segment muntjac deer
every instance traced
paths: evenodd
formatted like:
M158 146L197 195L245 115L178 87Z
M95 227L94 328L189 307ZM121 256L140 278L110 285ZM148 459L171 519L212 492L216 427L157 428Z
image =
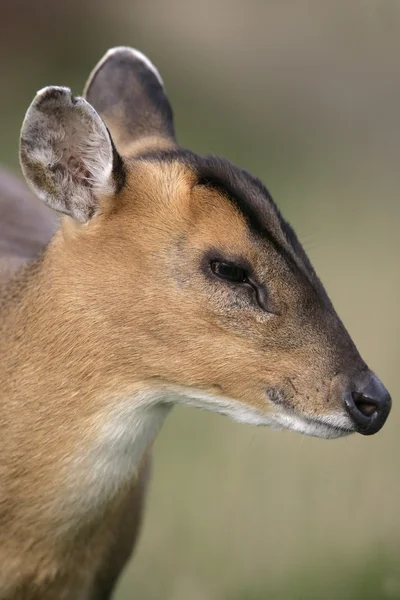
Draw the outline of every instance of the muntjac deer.
M366 366L334 309L298 239L259 180L223 159L212 156L201 157L177 146L172 113L159 72L142 53L123 46L109 51L91 74L83 98L73 96L67 87L47 87L39 92L28 109L21 132L20 161L27 182L44 204L63 215L57 228L49 211L3 179L0 208L0 264L3 279L0 320L0 417L2 446L0 462L0 598L10 600L107 600L137 538L147 481L151 446L172 406L181 403L225 414L243 423L281 427L324 438L340 437L356 431L366 435L378 432L388 416L392 400L382 383Z

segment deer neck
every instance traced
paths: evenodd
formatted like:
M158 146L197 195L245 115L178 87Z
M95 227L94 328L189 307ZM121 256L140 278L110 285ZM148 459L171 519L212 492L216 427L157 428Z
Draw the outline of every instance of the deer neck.
M71 514L96 513L95 508L103 510L136 475L146 451L153 442L170 408L161 390L143 381L139 369L132 367L132 380L128 386L122 385L117 368L114 374L113 359L96 341L96 322L92 331L84 323L79 310L71 309L73 289L69 289L56 273L51 245L41 258L20 272L3 290L0 353L5 357L0 376L0 409L5 426L5 435L10 439L8 459L10 466L16 454L24 464L25 485L19 489L31 489L34 495L37 487L31 477L41 477L46 483L39 495L52 497L52 510L59 519L60 510L66 510L66 519L72 524ZM133 355L132 364L138 364Z

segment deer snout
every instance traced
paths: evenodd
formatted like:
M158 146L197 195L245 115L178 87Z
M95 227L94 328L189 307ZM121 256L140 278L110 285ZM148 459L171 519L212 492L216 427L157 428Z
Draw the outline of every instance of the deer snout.
M389 414L391 407L391 396L379 378L373 373L368 384L363 386L355 384L347 389L344 398L345 407L355 426L356 431L364 435L371 435L377 433L383 426Z

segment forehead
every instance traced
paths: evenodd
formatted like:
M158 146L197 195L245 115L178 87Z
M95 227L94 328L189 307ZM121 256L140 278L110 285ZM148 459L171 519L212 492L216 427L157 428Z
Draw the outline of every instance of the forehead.
M143 154L139 156L139 160L150 161L162 167L169 164L181 167L180 174L184 170L190 179L192 185L203 185L214 189L221 193L227 200L233 203L245 219L248 226L253 232L263 236L277 234L287 225L279 212L268 191L262 182L246 171L219 157L213 156L200 156L187 150L165 150Z
M196 185L211 188L219 192L221 200L225 204L229 202L241 216L251 237L266 241L275 251L281 261L286 264L297 280L304 283L313 290L313 294L330 303L325 291L308 257L291 226L283 217L264 184L245 170L234 165L227 160L216 156L200 156L190 151L180 149L159 151L142 155L139 159L160 164L174 164L180 166L180 171L184 170L191 182L192 187Z
M296 262L303 250L295 234L290 226L283 218L267 189L261 181L246 171L234 165L225 159L214 156L201 156L186 150L167 150L143 154L138 157L139 161L150 162L160 167L158 171L162 186L163 172L168 172L169 179L174 179L178 187L182 183L182 179L186 179L186 189L199 186L213 190L219 193L221 204L230 205L242 218L251 236L269 242L282 257L290 263ZM165 169L166 165L170 165L170 169Z
M193 203L205 222L202 231L198 231L196 220L196 232L200 237L206 230L205 239L219 247L229 238L229 246L233 248L238 241L232 256L242 253L247 256L269 260L262 248L274 250L274 262L289 269L296 281L325 303L330 301L310 261L292 228L283 218L265 186L260 180L225 159L214 156L203 157L189 151L179 149L148 152L133 157L128 170L128 180L132 178L130 189L140 188L135 195L138 200L143 195L144 208L138 209L137 217L142 210L156 222L162 212L167 224L168 236L176 225L176 220L182 220L183 229L190 225ZM221 223L220 216L227 214L234 217L227 225L225 217ZM128 200L127 205L133 209L136 203ZM157 228L156 235L162 235L163 228ZM195 187L203 193L193 193ZM211 196L207 189L213 192ZM138 178L141 183L138 187Z

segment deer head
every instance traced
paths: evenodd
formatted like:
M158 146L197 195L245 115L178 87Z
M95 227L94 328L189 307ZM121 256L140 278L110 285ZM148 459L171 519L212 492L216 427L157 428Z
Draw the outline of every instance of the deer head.
M60 230L52 243L55 276L62 284L65 311L70 324L79 323L79 332L85 332L86 345L78 350L97 377L99 392L107 389L108 397L134 397L137 389L148 390L153 402L166 403L183 402L228 415L241 422L282 427L325 438L342 436L355 431L371 435L381 428L390 412L391 398L383 385L365 364L335 310L292 228L283 218L264 185L246 171L221 158L197 155L179 147L175 138L172 111L158 70L140 53L127 47L110 50L92 73L83 98L74 98L68 88L48 87L38 93L26 115L21 134L21 164L28 183L45 203L65 215Z

